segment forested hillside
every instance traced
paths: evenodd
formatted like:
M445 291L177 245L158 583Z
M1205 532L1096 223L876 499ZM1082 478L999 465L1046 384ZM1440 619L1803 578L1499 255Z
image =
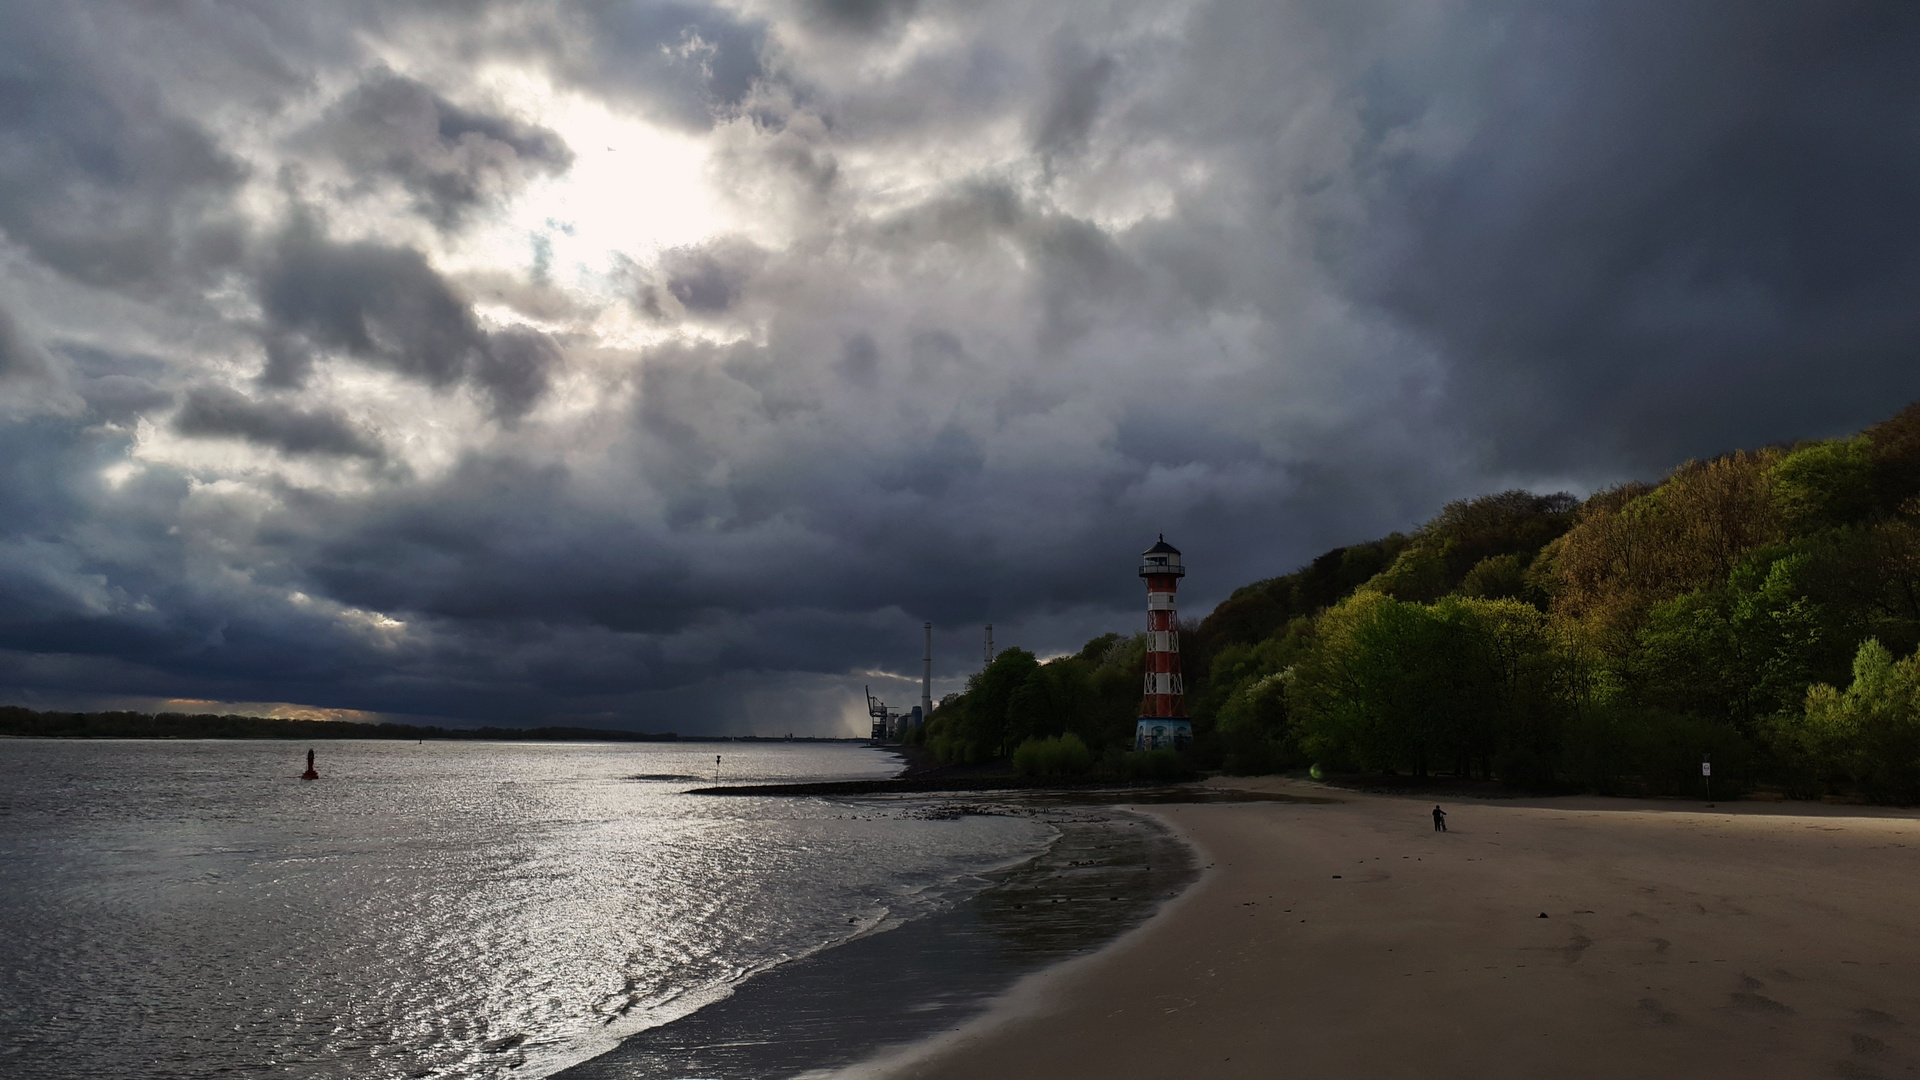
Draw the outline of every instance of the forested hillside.
M1301 768L1494 778L1516 785L1631 793L1696 792L1702 755L1711 753L1720 792L1767 786L1794 795L1855 794L1882 801L1920 801L1920 404L1853 438L1743 451L1681 466L1659 484L1629 483L1581 499L1513 491L1450 504L1418 531L1330 551L1292 573L1243 587L1182 636L1198 764L1239 773ZM1111 633L1044 665L1023 650L1007 650L936 712L923 737L942 758L971 761L1010 753L1027 741L1071 734L1111 764L1122 756L1138 706L1143 640Z

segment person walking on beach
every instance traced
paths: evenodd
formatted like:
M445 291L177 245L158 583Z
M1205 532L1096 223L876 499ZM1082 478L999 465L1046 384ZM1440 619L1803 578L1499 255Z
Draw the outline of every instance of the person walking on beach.
M1446 813L1442 810L1440 806L1436 805L1432 812L1435 832L1446 832L1447 828L1445 823Z

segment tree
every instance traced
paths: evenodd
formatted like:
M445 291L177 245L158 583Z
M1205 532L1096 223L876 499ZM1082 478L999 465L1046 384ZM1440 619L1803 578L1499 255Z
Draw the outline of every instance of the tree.
M1435 762L1450 759L1457 740L1453 697L1442 686L1448 679L1446 630L1428 606L1396 600L1365 589L1322 615L1318 649L1296 670L1294 694L1308 722L1306 742L1309 753L1375 770L1407 767L1417 776L1426 776Z
M1595 495L1553 553L1555 612L1588 623L1613 652L1625 654L1654 605L1722 581L1753 549L1780 539L1781 531L1771 492L1770 466L1779 456L1777 451L1736 452L1706 462L1687 462L1659 486L1628 485Z
M1854 658L1851 683L1844 692L1824 683L1809 687L1801 714L1786 716L1776 723L1773 734L1777 751L1828 790L1854 783L1876 801L1914 801L1920 798L1920 653L1898 661L1877 640L1869 639L1860 646Z
M1820 671L1832 637L1826 611L1806 595L1801 581L1811 560L1806 554L1781 555L1777 550L1759 555L1739 567L1722 588L1694 591L1654 607L1640 633L1634 668L1639 676L1638 697L1643 703L1730 722L1744 734L1752 735L1757 719L1798 702Z
M1783 524L1802 534L1828 527L1848 525L1863 518L1873 509L1875 482L1871 443L1865 436L1814 443L1797 448L1773 465L1771 481L1774 506Z
M1506 554L1487 557L1472 567L1461 582L1457 592L1464 597L1488 599L1520 599L1528 597L1533 591L1526 577L1524 565L1518 555Z
M936 711L926 730L925 743L941 760L965 763L1004 757L1018 740L1011 742L1010 709L1017 693L1040 667L1032 653L1014 647L1001 652L986 668L970 677L965 692L950 705ZM1022 712L1019 718L1024 720L1030 713Z
M1450 586L1448 571L1448 545L1444 542L1416 544L1402 551L1390 566L1368 582L1366 588L1399 600L1430 602L1445 594Z

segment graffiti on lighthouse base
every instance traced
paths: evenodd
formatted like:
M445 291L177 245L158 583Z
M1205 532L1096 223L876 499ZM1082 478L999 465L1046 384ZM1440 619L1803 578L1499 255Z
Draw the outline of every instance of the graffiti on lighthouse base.
M1184 719L1152 718L1141 718L1137 721L1135 750L1158 750L1163 749L1184 751L1190 748L1193 736L1191 721Z

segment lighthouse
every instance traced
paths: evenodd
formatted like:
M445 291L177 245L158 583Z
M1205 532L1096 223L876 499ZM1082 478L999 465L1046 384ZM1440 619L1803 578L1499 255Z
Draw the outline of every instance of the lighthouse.
M1175 595L1184 570L1179 550L1166 542L1163 534L1156 543L1142 554L1139 576L1146 581L1149 621L1143 701L1136 729L1135 750L1187 749L1192 743L1192 726L1184 710L1184 685L1181 668Z

